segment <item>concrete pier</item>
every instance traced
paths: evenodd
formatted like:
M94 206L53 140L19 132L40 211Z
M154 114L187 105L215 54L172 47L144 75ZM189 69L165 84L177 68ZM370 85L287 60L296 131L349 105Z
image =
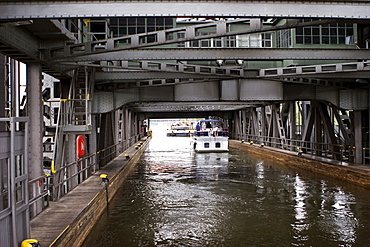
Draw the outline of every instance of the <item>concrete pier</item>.
M114 195L124 180L130 169L134 166L141 156L150 140L148 139L137 149L135 148L136 144L124 152L88 179L82 183L69 193L56 202L51 202L49 207L31 220L31 238L37 239L41 246L64 246L80 246L89 232L106 208L109 201ZM102 184L101 174L107 174L109 181L108 187Z

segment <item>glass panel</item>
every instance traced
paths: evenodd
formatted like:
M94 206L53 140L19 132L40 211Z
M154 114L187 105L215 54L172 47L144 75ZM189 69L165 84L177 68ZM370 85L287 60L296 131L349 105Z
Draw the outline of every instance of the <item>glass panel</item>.
M304 35L311 35L311 28L304 28Z
M127 34L127 28L125 27L119 27L119 36L123 36Z
M296 43L299 44L303 44L303 36L297 36L296 39Z
M128 27L128 34L136 34L136 27Z
M317 27L313 27L312 30L312 34L315 35L319 35L320 33L320 29Z
M168 26L173 26L173 19L171 18L165 18L165 25Z
M120 18L119 21L119 25L122 26L126 26L127 24L127 18Z
M329 28L322 28L322 35L329 35Z
M145 18L137 18L137 25L140 26L145 26Z
M330 28L330 35L337 35L337 29L335 28Z
M313 36L313 44L320 44L320 36Z
M346 28L346 36L352 36L353 34L353 28Z
M303 28L299 27L301 28L296 28L296 34L299 35L303 35Z
M322 44L329 44L329 36L323 36L322 39Z
M159 26L164 26L164 18L157 18L156 21L156 25Z
M265 41L264 47L272 47L272 42L270 41Z
M137 33L145 33L145 27L143 26L138 26L137 29Z
M128 25L134 26L135 24L136 26L136 18L128 18Z
M307 44L312 44L312 40L311 36L305 36L304 39L304 43Z
M110 21L110 25L113 26L118 25L118 18L111 18Z

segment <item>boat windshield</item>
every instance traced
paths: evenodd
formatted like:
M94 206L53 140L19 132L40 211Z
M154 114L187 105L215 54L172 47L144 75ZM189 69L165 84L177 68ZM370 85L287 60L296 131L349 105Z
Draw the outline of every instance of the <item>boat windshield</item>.
M172 129L175 130L189 130L190 129L189 126L172 126Z

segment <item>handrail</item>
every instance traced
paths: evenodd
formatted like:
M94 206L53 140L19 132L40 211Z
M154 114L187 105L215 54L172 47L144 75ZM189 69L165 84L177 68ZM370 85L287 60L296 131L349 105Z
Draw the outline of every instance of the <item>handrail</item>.
M334 144L319 142L304 141L295 139L286 139L286 144L282 145L281 140L283 139L276 137L262 136L256 135L240 134L232 133L233 138L239 140L243 140L252 144L259 144L265 146L277 148L290 151L297 152L302 151L303 153L315 156L328 158L340 161L352 161L354 158L354 147L350 146L346 147L342 145L338 144Z
M107 164L116 157L131 146L137 141L145 136L141 133L136 135L117 143L91 154L85 156L80 159L67 164L66 165L55 170L55 173L45 174L30 180L28 184L30 187L35 186L42 188L42 192L41 190L35 198L30 198L29 203L29 207L36 202L41 200L43 203L42 211L49 206L50 198L53 198L54 191L64 191L64 193L58 194L58 199L64 195L68 193L76 187L69 188L65 191L60 188L62 186L66 185L69 181L77 176L83 176L83 179L78 183L81 183L92 175L101 167ZM79 164L86 164L81 169L58 182L53 179L56 175L73 166ZM32 218L36 215L31 215Z

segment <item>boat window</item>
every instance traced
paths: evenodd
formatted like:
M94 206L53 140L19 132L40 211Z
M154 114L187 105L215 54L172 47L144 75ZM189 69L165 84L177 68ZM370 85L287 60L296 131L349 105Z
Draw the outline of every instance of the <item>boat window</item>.
M216 148L221 148L221 143L220 142L216 142L215 145Z
M204 148L209 148L209 143L204 143Z

